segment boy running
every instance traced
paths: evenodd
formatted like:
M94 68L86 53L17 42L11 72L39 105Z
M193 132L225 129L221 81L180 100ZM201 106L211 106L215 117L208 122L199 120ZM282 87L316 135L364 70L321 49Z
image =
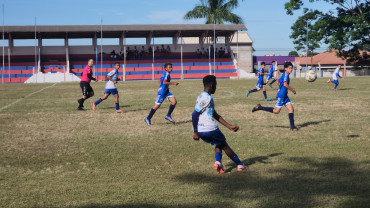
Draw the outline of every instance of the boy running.
M83 96L82 98L77 100L79 104L77 110L84 110L83 107L84 107L83 104L85 100L91 97L93 97L94 93L94 92L91 86L90 85L91 80L98 81L96 78L92 77L92 73L91 66L93 66L94 62L93 58L88 60L88 65L85 67L81 77L80 86L82 90Z
M275 81L276 83L277 77L274 77L274 72L278 72L277 68L276 70L275 67L275 63L277 62L273 61L272 61L270 69L268 74L266 78L266 84L268 83L271 78L273 78L272 82L268 84L272 89L272 85Z
M169 85L174 85L176 86L180 83L176 82L170 82L171 78L170 79L170 74L172 71L172 64L167 62L164 66L166 72L163 75L160 79L160 86L158 90L156 101L155 100L155 105L151 110L148 116L144 119L148 126L151 125L151 119L153 115L154 115L156 111L161 105L166 97L171 103L168 113L164 118L172 123L176 122L172 119L171 115L176 106L177 102L173 94L169 92Z
M263 89L263 93L266 101L271 101L272 99L267 97L265 84L263 78L264 74L265 75L269 73L264 73L265 62L263 62L262 61L261 66L257 73L258 73L258 78L256 86L256 88L250 91L247 90L246 95L248 97L250 93L256 92L261 90L261 88Z
M119 96L118 91L115 84L117 84L118 79L119 81L118 74L119 74L118 71L120 67L120 63L118 62L117 61L114 65L114 69L110 72L107 75L108 82L106 84L106 88L104 94L104 96L100 98L94 103L91 104L92 106L93 111L95 112L96 108L96 106L104 100L106 100L109 96L111 94L114 96L115 100L116 113L123 113L124 111L125 110L120 110L119 103Z
M333 80L329 79L328 82L329 84L330 82L335 84L334 88L332 89L335 90L336 90L338 85L339 85L338 77L342 79L343 81L343 77L339 75L339 72L341 68L341 65L338 65L338 66L335 70L332 76Z
M213 99L210 95L215 93L217 84L216 77L212 75L208 75L203 78L204 90L202 94L198 98L196 103L195 110L192 114L193 132L193 139L198 141L200 137L204 142L216 145L215 150L215 157L216 161L212 167L220 174L224 173L224 168L221 161L222 157L222 150L224 150L227 156L233 161L237 164L237 171L242 171L247 169L248 167L243 164L238 157L234 152L229 146L226 141L226 139L222 132L219 129L217 124L214 119L215 119L223 125L229 129L234 132L238 131L239 126L235 126L231 125L224 120L215 110Z
M252 109L252 112L259 111L257 110L262 110L268 112L278 114L280 111L283 105L285 105L289 112L290 128L290 130L299 130L294 125L294 110L293 105L292 105L288 96L288 90L289 90L294 94L296 94L296 91L289 86L290 80L289 76L292 71L293 66L291 62L286 62L284 65L285 71L280 78L278 82L279 82L279 87L277 95L277 100L275 106L275 108L271 107L264 107L259 104Z

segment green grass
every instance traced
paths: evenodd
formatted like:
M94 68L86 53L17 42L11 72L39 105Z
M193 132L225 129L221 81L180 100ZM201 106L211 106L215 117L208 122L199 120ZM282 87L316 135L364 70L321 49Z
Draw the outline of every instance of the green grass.
M216 109L229 123L239 125L241 131L234 133L219 125L229 144L244 162L249 164L249 171L237 172L234 164L224 155L223 160L227 172L220 176L211 168L214 161L213 147L201 141L197 142L192 140L191 114L197 97L203 90L201 80L180 81L180 86L170 88L179 102L172 116L178 123L174 126L163 119L169 107L167 100L152 118L152 126L147 127L143 119L154 104L158 81L147 81L119 83L120 105L129 112L122 114L115 114L113 97L102 102L95 113L89 108L89 104L104 93L105 82L92 83L96 96L85 102L86 112L76 111L78 99L82 94L78 83L58 84L30 96L25 96L53 84L16 84L0 85L0 108L22 99L0 112L0 207L175 207L334 207L368 207L370 203L370 77L357 77L340 80L339 90L335 92L325 79L319 79L311 84L302 79L291 79L291 85L298 93L289 95L295 109L295 121L300 130L296 132L289 131L288 109L283 108L280 114L276 115L264 112L251 113L252 107L259 103L266 106L274 106L275 101L266 103L261 92L253 93L246 99L245 90L254 88L256 80L218 80L218 88L214 97ZM268 88L268 96L275 99L276 85L274 89Z

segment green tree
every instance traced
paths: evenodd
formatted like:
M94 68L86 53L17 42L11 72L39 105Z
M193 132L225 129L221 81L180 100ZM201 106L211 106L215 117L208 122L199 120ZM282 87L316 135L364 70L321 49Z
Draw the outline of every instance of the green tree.
M204 24L224 24L224 22L229 22L235 24L243 24L243 21L241 17L231 12L234 8L238 7L240 1L236 0L199 0L200 4L196 5L194 9L186 13L184 17L185 20L194 19L204 18L206 19L206 23Z
M302 9L303 11L303 15L299 17L291 28L293 33L289 36L295 40L293 42L298 50L306 47L307 29L307 21L308 23L308 47L309 51L312 51L323 43L328 44L329 48L337 50L337 56L344 58L348 58L348 62L355 62L360 64L368 61L370 57L367 56L367 53L361 53L360 50L366 50L370 42L370 28L369 24L370 16L370 5L368 0L309 0L310 3L314 3L319 1L328 3L336 6L336 10L324 11L315 10L304 7L303 0L289 0L285 5L286 13L291 16L294 12L294 11Z
M289 56L299 57L299 55L297 51L290 51L288 55Z

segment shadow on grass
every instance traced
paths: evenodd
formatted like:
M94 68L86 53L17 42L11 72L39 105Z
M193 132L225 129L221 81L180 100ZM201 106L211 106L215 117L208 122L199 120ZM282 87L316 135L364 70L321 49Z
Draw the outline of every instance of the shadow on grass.
M312 125L317 125L325 122L329 122L332 120L324 120L320 121L312 121L306 122L302 124L297 125L298 128L302 128ZM289 126L285 126L275 125L271 127L286 128L290 128Z
M336 89L339 90L352 90L354 88L338 88L340 89Z
M167 206L158 204L146 203L131 203L119 205L115 205L97 204L93 204L82 206L72 207L75 208L161 208L180 207L185 208L204 207L229 207L229 204L228 204L221 202L220 203L208 204L203 203L197 204L179 204Z
M357 138L361 136L358 135L347 135L348 138Z
M193 120L188 120L186 121L181 121L174 123L177 125L186 124L187 123L191 123L192 121Z
M202 194L215 200L226 197L230 203L227 207L238 207L232 202L243 200L247 201L258 200L258 204L255 207L265 208L278 207L367 207L370 203L370 170L364 167L360 168L359 164L345 158L337 157L333 157L320 159L305 157L293 157L287 159L289 164L282 167L272 168L268 173L261 173L253 170L253 168L241 173L234 172L223 176L197 173L188 173L175 177L176 180L186 184L208 184L209 189Z
M261 163L266 164L271 162L265 161L272 157L278 156L284 154L282 153L274 153L266 156L260 156L246 159L242 161L244 164L250 166L256 163ZM229 168L225 170L225 172L229 172L233 169L236 168L236 164L232 162L227 165Z
M134 105L123 105L118 107L122 108L125 108L133 106ZM111 106L113 107L105 107L99 109L115 109L115 106Z

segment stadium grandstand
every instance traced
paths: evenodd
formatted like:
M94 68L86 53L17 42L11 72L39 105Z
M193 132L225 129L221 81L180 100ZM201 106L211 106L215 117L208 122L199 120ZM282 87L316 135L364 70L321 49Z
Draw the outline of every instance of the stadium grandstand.
M251 75L253 62L252 57L252 40L246 32L247 28L243 25L195 25L100 25L68 26L4 26L4 38L8 42L3 51L2 83L32 83L74 81L79 81L84 67L90 58L95 59L94 74L99 80L104 80L107 73L113 69L113 64L118 61L122 64L118 75L123 76L123 80L150 80L157 79L162 75L163 65L168 62L173 63L174 69L172 77L176 79L184 79L201 78L208 74L214 74L220 78L231 78ZM64 39L64 46L43 46L43 39ZM14 40L35 39L35 46L14 46ZM70 39L91 39L91 45L69 45ZM119 40L119 45L98 45L98 41L106 38ZM126 44L126 40L132 38L142 38L147 44ZM172 38L172 44L156 44L156 38Z

